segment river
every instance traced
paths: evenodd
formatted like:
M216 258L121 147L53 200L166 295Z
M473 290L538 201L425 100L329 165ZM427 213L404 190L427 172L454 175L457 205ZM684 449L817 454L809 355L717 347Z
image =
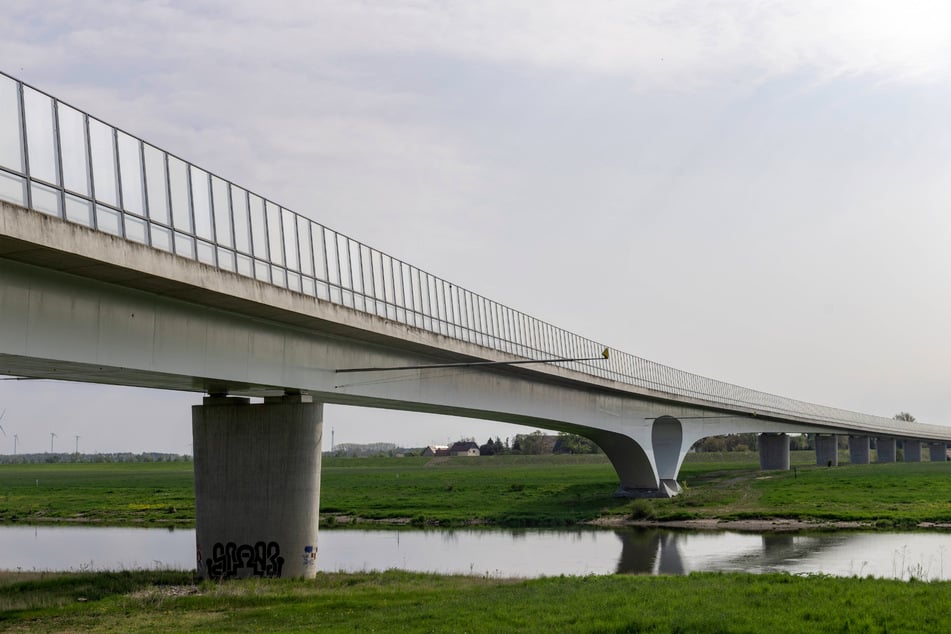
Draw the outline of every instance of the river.
M902 532L756 533L721 531L677 531L657 529L405 530L376 530L322 529L319 535L318 569L324 571L365 571L395 568L415 571L507 577L606 574L686 574L696 571L776 572L934 580L951 580L951 532ZM122 570L148 568L194 569L195 563L195 530L43 526L4 526L0 528L0 569L38 571Z

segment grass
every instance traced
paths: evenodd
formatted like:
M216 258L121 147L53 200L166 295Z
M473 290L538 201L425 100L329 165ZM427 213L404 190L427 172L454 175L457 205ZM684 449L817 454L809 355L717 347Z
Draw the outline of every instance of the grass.
M751 518L784 518L867 522L882 527L910 527L925 522L951 522L951 463L924 463L849 465L833 468L802 464L789 471L762 472L750 467L738 470L698 468L699 464L686 465L681 475L687 483L686 494L672 499L651 501L660 519L683 517L734 519Z
M191 463L102 463L98 464L54 464L0 465L0 523L23 523L36 524L56 522L86 523L117 526L132 525L185 527L194 525L193 471Z
M508 526L554 526L571 524L595 517L624 505L624 501L611 497L618 484L613 469L603 456L488 456L475 458L422 458L373 460L329 459L324 462L322 472L321 510L324 516L356 517L374 520L410 518L417 524L459 525L466 523L489 523Z
M763 632L892 632L951 631L951 612L939 609L951 589L951 583L772 574L758 575L702 573L679 577L602 576L558 577L528 580L436 575L402 572L320 573L315 580L244 580L217 584L196 581L189 572L127 571L110 573L0 573L0 630L125 632L178 631L398 631ZM603 456L516 456L440 459L326 459L323 466L322 511L326 520L412 518L418 524L456 524L477 521L506 525L562 525L609 515L663 519L690 517L789 517L872 521L879 526L901 526L924 521L951 521L951 463L904 463L833 468L814 467L812 453L793 454L794 471L760 473L756 453L690 455L681 473L685 494L669 500L622 500L611 497L618 480ZM194 520L191 465L169 464L0 465L0 521L7 523L71 521L110 525L192 525Z
M399 521L421 526L456 526L479 524L506 526L564 526L611 516L664 520L699 518L789 518L864 522L884 527L908 527L923 522L951 522L951 463L904 463L845 466L831 468L815 466L813 452L792 452L793 470L786 472L760 472L756 453L690 454L680 474L685 493L669 500L629 500L613 498L618 478L604 456L491 456L475 458L411 458L324 459L322 471L321 512L325 525L366 525ZM194 526L193 467L187 463L0 465L0 522L33 524L65 522L120 526Z
M618 632L910 632L951 630L951 611L940 609L951 589L949 582L920 583L873 579L703 573L680 577L601 576L508 580L483 577L445 576L391 571L354 574L319 574L316 580L246 580L217 584L197 583L186 573L143 572L104 574L62 574L27 580L0 580L0 628L9 631L86 631L109 632L178 631L236 632L267 631L373 632L378 631L477 632L537 631Z

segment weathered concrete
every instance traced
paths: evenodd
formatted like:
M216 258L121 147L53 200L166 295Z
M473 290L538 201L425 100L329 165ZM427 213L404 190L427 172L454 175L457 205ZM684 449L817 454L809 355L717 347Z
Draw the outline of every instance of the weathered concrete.
M894 437L877 437L877 463L889 463L896 462L897 457L896 446L897 442Z
M870 460L870 444L868 436L860 435L849 435L849 452L851 464L869 464Z
M921 442L918 440L904 440L903 457L905 462L921 462L922 459L921 454Z
M836 435L822 434L815 434L816 464L820 466L838 466L838 439Z
M316 570L322 428L322 404L314 403L306 396L291 395L267 399L263 404L250 404L246 398L207 397L202 405L193 407L193 431L196 513L197 569L202 576L213 579L256 576L267 577L314 577Z
M761 470L788 470L790 466L790 454L789 439L787 435L783 433L764 433L759 435L758 440L758 446Z
M947 461L947 443L933 442L929 444L929 457L931 462L943 462Z

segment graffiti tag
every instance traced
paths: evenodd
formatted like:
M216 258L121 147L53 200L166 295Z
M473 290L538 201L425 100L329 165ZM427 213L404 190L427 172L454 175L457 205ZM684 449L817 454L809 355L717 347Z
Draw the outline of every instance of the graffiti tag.
M273 541L269 542L259 541L253 545L249 544L236 545L233 541L226 544L219 542L214 544L211 557L205 561L209 578L218 579L224 579L249 576L273 578L280 577L284 563L284 558L280 556L280 548L278 543Z

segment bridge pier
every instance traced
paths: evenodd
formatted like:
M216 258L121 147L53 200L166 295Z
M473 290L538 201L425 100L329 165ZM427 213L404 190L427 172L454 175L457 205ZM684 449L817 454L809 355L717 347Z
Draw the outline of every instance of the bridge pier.
M316 565L322 432L322 404L312 402L309 396L288 395L252 405L248 399L216 396L208 397L192 410L196 509L197 570L203 577L215 579L254 576L269 577L315 577Z
M895 437L877 437L877 463L891 463L896 462L897 457L896 446L897 443Z
M933 442L929 444L929 457L932 462L943 462L947 461L947 443Z
M760 466L762 470L788 470L790 467L790 456L789 437L784 433L761 433L758 438L758 446L760 462Z
M849 455L851 464L869 464L870 460L870 441L868 436L860 435L849 435Z
M816 455L816 464L820 466L838 466L838 439L836 435L832 434L816 434L814 439Z
M904 442L903 456L905 462L921 462L921 442L917 440L906 440Z
M613 465L620 481L615 497L638 498L668 498L681 493L681 487L676 479L685 451L683 447L683 430L680 421L670 416L661 416L654 420L649 437L635 437L604 430L590 430L587 436L603 450Z

